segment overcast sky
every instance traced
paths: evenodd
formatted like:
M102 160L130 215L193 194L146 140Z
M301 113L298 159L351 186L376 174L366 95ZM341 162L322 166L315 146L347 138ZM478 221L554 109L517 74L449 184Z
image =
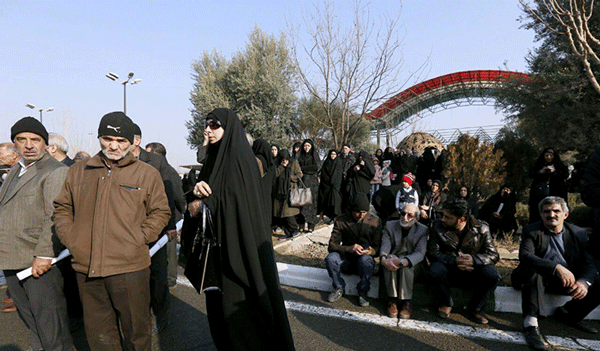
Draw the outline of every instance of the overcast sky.
M74 148L94 152L98 151L97 127L102 114L123 109L123 86L104 77L107 72L114 72L124 78L131 71L143 81L127 88L127 113L143 130L143 144L160 140L167 148L169 161L173 166L195 163L195 154L186 143L185 121L190 120L191 63L205 51L217 50L228 57L245 46L248 34L255 25L267 32L275 34L287 30L287 22L300 23L310 3L303 1L173 1L111 1L62 1L0 0L0 142L10 140L10 128L15 121L26 115L39 116L38 108L55 107L54 111L44 113L43 120L48 130L65 134ZM402 3L402 16L404 41L403 52L406 72L414 71L429 57L427 69L419 76L423 80L458 71L481 69L508 69L521 72L526 70L525 56L535 45L532 32L521 29L517 20L521 13L517 0L422 1L412 0ZM496 114L493 106L458 108L441 112L421 120L418 125L423 130L453 128L502 123L502 116ZM371 6L371 16L398 9L400 2L377 0ZM340 18L351 18L346 1L335 1L342 7ZM36 105L36 111L25 107L27 103Z

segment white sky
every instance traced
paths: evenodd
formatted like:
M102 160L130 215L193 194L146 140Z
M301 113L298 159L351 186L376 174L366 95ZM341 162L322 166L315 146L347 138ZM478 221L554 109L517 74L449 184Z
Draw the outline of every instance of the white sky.
M9 140L11 124L27 114L39 118L39 112L25 107L27 102L41 108L55 107L54 111L43 114L47 130L62 133L75 148L95 153L98 149L97 127L102 114L123 109L123 87L104 76L113 71L123 78L132 70L142 82L127 88L127 113L143 130L143 144L160 140L167 148L169 162L174 166L195 163L195 154L186 143L187 130L184 124L190 118L191 63L205 51L216 50L227 56L244 48L248 34L255 25L267 32L276 34L287 29L287 20L298 24L308 1L207 1L153 1L62 1L0 0L0 142ZM526 71L525 56L534 45L532 32L521 29L517 19L521 14L517 0L501 0L425 1L412 0L403 2L402 15L404 39L403 53L407 72L416 70L428 56L431 62L419 81L458 71L481 69L504 69L505 62L509 70ZM493 106L480 107L465 107L441 112L421 120L418 125L424 130L454 128L502 123L503 116L496 114ZM372 16L397 9L401 2L377 0L371 3ZM336 4L347 8L348 1L337 0ZM342 12L341 17L350 17L350 12Z

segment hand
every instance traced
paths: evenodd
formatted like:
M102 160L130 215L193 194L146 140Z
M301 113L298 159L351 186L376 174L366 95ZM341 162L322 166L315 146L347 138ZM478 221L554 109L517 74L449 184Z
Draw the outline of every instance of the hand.
M34 278L38 278L52 268L51 263L52 259L36 258L38 257L36 257L33 262L32 267L32 274Z
M428 219L428 217L427 212L426 212L423 210L421 210L420 217L424 219Z
M559 264L559 265L556 266L556 275L558 276L562 283L563 287L567 288L568 287L572 287L575 283L575 278L572 272L570 271L566 268Z
M409 261L407 258L402 258L401 263L403 267L409 267L410 262Z
M351 252L356 254L358 255L362 255L363 250L364 250L362 246L358 244L354 244L351 249Z
M358 165L353 168L357 171L359 171L360 170L360 166Z
M359 163L360 165L365 166L365 161L363 160L362 159Z
M376 252L375 251L372 247L369 246L367 249L363 249L361 254L364 255L372 255Z
M499 213L495 212L494 211L493 216L496 218L501 218L501 215Z
M474 261L472 256L468 254L465 254L459 253L459 255L456 259L457 267L461 270L466 271L470 271L474 270Z
M201 198L210 196L212 193L212 191L209 185L205 181L201 181L195 185L193 193L194 193L194 195Z
M289 160L287 159L283 159L285 160L282 160L281 164L283 167L287 167L289 163Z
M191 216L194 217L195 217L199 214L200 210L201 200L196 200L188 204L188 211L189 211Z
M169 241L171 241L176 238L178 233L176 229L172 229L174 230L169 230L166 232L167 238L168 236Z
M207 146L209 143L208 132L205 130L203 133L204 140L203 142L203 146Z
M588 289L588 284L583 281L579 280L574 283L574 284L569 290L569 294L575 299L580 300L578 299L582 299L587 295Z
M395 271L399 269L399 266L394 263L394 259L392 258L384 258L381 260L381 264L389 271Z

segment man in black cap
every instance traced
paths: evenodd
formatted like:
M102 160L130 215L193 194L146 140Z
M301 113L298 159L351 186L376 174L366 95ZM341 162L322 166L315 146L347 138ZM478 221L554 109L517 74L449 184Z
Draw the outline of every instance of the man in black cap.
M76 163L70 168L64 185L55 201L54 219L57 235L73 255L72 266L75 271L83 306L85 330L91 350L121 350L120 329L123 334L123 340L129 350L151 350L150 283L150 258L148 244L155 241L169 220L170 211L163 183L157 170L136 158L130 151L134 133L132 121L123 112L114 112L103 116L98 131L101 151L90 159Z
M57 255L60 248L55 236L51 218L53 208L52 204L64 181L68 168L50 156L46 151L48 140L48 133L43 125L35 118L25 117L15 123L11 129L11 137L21 158L17 164L13 165L0 191L0 268L5 272L10 293L19 311L20 316L29 329L33 350L72 350L73 344L68 328L67 306L63 292L63 282L60 270L51 266L51 260ZM31 266L33 276L20 281L16 274L20 271Z
M342 272L347 273L351 272L359 274L360 280L357 286L360 306L365 307L369 305L367 294L370 289L370 279L374 272L375 263L374 258L378 253L381 243L382 227L381 220L375 215L369 213L369 201L367 195L363 193L357 193L349 207L350 211L339 216L335 220L328 248L329 253L325 260L328 273L333 281L333 291L328 297L328 302L335 302L344 294L345 282L341 276Z

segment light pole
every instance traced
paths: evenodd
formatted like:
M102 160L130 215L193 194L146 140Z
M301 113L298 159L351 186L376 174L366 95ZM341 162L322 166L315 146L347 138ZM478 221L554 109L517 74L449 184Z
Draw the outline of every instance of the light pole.
M127 84L133 85L138 83L142 81L142 79L136 79L132 81L130 81L133 76L134 76L134 72L129 72L127 80L124 81L119 83L123 85L124 91L124 106L123 111L125 115L126 113L126 88ZM105 76L108 78L112 80L112 81L116 81L119 77L117 74L110 72Z
M45 109L46 112L50 112L54 110L54 107L50 107L46 109L41 108L40 110L39 108L40 118L40 123L43 123L42 114ZM25 106L31 109L35 109L36 108L35 105L28 103Z

